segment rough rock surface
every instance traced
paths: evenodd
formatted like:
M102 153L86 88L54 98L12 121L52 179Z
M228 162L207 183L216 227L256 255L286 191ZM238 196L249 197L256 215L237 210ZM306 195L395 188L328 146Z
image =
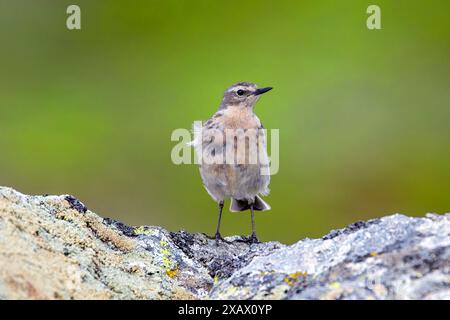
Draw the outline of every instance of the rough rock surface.
M107 218L103 219L86 208L83 203L71 196L26 196L12 189L0 187L0 299L258 299L450 299L450 214L438 216L431 213L424 218L412 218L398 214L368 221L355 223L343 229L332 231L321 239L305 239L289 246L274 242L250 244L242 236L229 237L218 245L204 234L190 234L184 231L170 232L158 227L145 226L131 227Z

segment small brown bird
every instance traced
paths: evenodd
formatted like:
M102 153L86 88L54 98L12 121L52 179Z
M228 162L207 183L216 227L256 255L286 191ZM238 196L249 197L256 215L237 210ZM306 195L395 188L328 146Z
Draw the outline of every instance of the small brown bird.
M231 198L230 212L239 212L247 210L251 210L252 233L249 239L252 243L258 242L256 234L254 215L254 210L261 211L270 210L270 206L262 200L259 194L266 195L270 192L268 188L270 177L268 170L268 159L264 132L262 124L253 111L254 106L261 94L270 91L271 87L258 88L254 83L241 82L232 86L226 90L218 110L213 116L199 127L194 127L194 139L192 143L196 150L200 165L200 172L203 183L210 196L219 204L219 216L215 235L216 241L221 240L220 225L225 198Z

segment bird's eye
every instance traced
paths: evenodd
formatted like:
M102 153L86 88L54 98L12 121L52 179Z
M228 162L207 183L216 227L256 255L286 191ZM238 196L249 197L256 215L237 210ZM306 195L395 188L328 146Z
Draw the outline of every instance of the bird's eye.
M244 90L239 89L237 92L237 95L241 96L245 93Z

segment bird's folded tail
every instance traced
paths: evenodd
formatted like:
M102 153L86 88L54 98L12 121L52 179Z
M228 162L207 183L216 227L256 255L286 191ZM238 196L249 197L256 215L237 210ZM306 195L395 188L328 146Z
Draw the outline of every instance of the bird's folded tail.
M251 206L248 201L244 199L244 200L231 199L230 211L233 212L239 212L247 210L250 210L250 206ZM256 211L266 211L271 209L270 205L265 202L262 198L257 195L253 204L253 209Z

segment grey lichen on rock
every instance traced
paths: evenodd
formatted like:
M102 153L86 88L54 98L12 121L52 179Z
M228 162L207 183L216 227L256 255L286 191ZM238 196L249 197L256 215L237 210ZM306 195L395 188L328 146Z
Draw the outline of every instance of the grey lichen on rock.
M155 262L155 257L150 254L133 239L106 225L100 217L89 211L77 210L66 196L26 196L8 188L0 188L0 298L7 299L25 298L36 299L115 299L194 298L195 296L171 278L163 275L166 271Z
M211 298L242 299L269 298L301 299L450 299L450 214L442 216L428 214L426 218L413 218L397 214L390 216L351 225L344 229L332 232L321 239L305 239L291 246L280 249L268 256L258 257L245 267L239 270L231 277L213 289Z
M320 239L305 239L289 246L274 242L250 244L241 236L229 237L219 244L204 234L191 234L185 231L170 232L160 227L145 226L132 227L111 219L103 218L88 210L84 204L72 196L28 196L8 188L0 187L0 299L257 299L423 299L427 298L450 299L450 215L428 215L424 218L413 218L397 214L378 219L354 223L343 229L333 231Z

